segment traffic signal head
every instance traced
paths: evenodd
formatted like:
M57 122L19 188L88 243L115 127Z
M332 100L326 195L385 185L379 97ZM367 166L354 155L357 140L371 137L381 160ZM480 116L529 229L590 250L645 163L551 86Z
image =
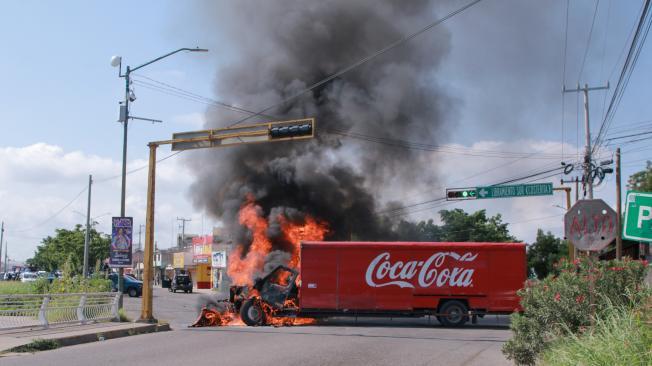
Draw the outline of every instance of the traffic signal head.
M462 189L447 189L446 194L446 200L462 200L477 199L477 192L476 188L464 188Z
M278 126L274 126L269 129L269 134L270 138L288 138L304 136L308 136L312 135L313 131L313 127L312 122L309 121L307 122L289 125Z

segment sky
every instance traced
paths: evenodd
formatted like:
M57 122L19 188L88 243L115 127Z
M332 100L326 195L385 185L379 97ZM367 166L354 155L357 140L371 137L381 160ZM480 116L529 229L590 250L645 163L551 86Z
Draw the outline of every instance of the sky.
M4 85L0 90L0 218L5 224L10 258L24 260L32 256L41 239L59 229L85 223L88 175L93 174L92 212L98 231L110 232L110 216L119 216L122 125L117 120L125 82L109 64L112 55L121 55L124 65L136 66L180 47L209 47L209 53L180 53L141 69L139 81L160 86L157 81L209 98L220 100L213 86L224 66L237 61L234 45L204 13L202 1L115 1L111 2L63 1L52 3L27 1L4 3L0 18L0 41L5 51L0 59ZM442 188L416 183L412 187L394 188L395 199L409 205L441 196L446 187L487 185L559 164L561 158L549 154L564 154L564 160L573 161L583 144L583 110L578 95L561 93L562 87L588 83L592 86L610 83L611 90L590 93L592 133L596 133L622 65L622 52L639 14L642 1L599 1L588 50L587 42L596 2L587 0L570 1L566 53L565 44L566 1L486 0L443 24L451 34L451 50L433 79L452 97L446 142L454 147L503 151L536 152L549 159L510 159L423 152L423 169L434 168L441 176ZM133 86L137 99L131 107L132 115L163 120L159 125L139 120L129 123L128 168L127 189L127 214L134 217L135 229L144 224L148 141L167 139L175 132L202 129L208 105L151 89L142 83ZM158 165L155 235L159 248L171 247L179 228L177 218L190 218L185 232L210 233L220 220L194 207L189 191L194 175L188 164L191 152L171 157ZM515 236L531 243L539 227L562 236L564 197L552 197L452 203L445 206L424 205L408 219L434 218L441 208L486 209L491 214L501 213ZM652 130L652 108L647 90L652 77L652 52L646 44L607 137ZM650 155L649 142L623 144L623 179L643 168ZM595 189L595 195L613 205L615 194L614 176ZM443 0L438 8L442 14L467 2ZM351 150L370 148L367 142L344 140ZM605 159L613 156L613 145L599 152ZM169 148L160 148L159 157L170 155ZM559 182L559 175L542 180ZM245 106L253 110L264 106ZM230 6L224 0L218 6Z

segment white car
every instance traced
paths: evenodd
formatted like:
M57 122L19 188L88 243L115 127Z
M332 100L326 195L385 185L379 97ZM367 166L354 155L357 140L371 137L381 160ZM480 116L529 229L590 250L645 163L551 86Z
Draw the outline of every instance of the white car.
M23 272L22 274L21 272L20 278L21 282L35 282L38 278L37 274L36 273L28 272Z

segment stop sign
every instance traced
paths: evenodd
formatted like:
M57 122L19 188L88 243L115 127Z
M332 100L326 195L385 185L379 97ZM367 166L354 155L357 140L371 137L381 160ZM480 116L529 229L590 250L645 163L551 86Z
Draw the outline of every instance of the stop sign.
M595 199L591 200L582 200L575 203L572 207L565 215L564 221L565 227L565 238L571 242L578 250L598 251L610 244L616 237L616 223L617 213L601 199Z

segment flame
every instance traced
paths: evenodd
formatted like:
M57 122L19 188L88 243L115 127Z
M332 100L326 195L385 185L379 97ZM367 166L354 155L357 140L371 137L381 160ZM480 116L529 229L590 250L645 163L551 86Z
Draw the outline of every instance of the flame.
M256 276L262 274L266 258L273 248L272 241L268 236L269 221L262 214L262 210L255 202L252 196L248 196L246 201L242 206L239 212L239 223L251 231L253 241L244 255L243 246L238 246L230 253L227 272L234 286L252 286ZM304 217L303 222L292 222L282 214L275 218L280 225L283 239L292 244L291 256L287 266L294 269L300 269L300 244L302 240L322 241L328 232L328 225L308 215ZM196 322L197 326L215 325L219 326L244 325L239 315L232 310L228 310L221 313L204 309ZM309 318L281 317L275 316L276 310L262 301L261 305L266 315L266 324L276 326L303 325L314 324L317 320ZM287 300L283 307L287 308L299 308L294 300ZM254 290L249 293L248 298L261 296ZM281 284L287 284L288 277L276 279ZM298 276L296 282L300 282Z
M234 285L253 285L253 279L255 274L263 269L265 257L271 251L272 245L267 235L268 224L267 220L259 215L259 207L251 199L244 204L239 213L239 220L240 224L247 227L253 233L253 240L248 252L245 257L242 257L242 247L238 246L234 249L229 258L229 262L227 272Z
M249 196L247 201L241 208L239 212L239 223L251 231L253 239L248 251L244 258L242 246L238 246L230 253L227 272L234 285L253 285L254 277L263 271L265 259L272 249L272 243L267 234L269 223L267 219L261 215L262 210ZM281 214L276 218L280 224L284 238L292 244L292 252L288 267L295 269L300 268L300 244L302 240L322 241L328 231L328 226L325 222L321 222L306 214L303 223L292 222Z

